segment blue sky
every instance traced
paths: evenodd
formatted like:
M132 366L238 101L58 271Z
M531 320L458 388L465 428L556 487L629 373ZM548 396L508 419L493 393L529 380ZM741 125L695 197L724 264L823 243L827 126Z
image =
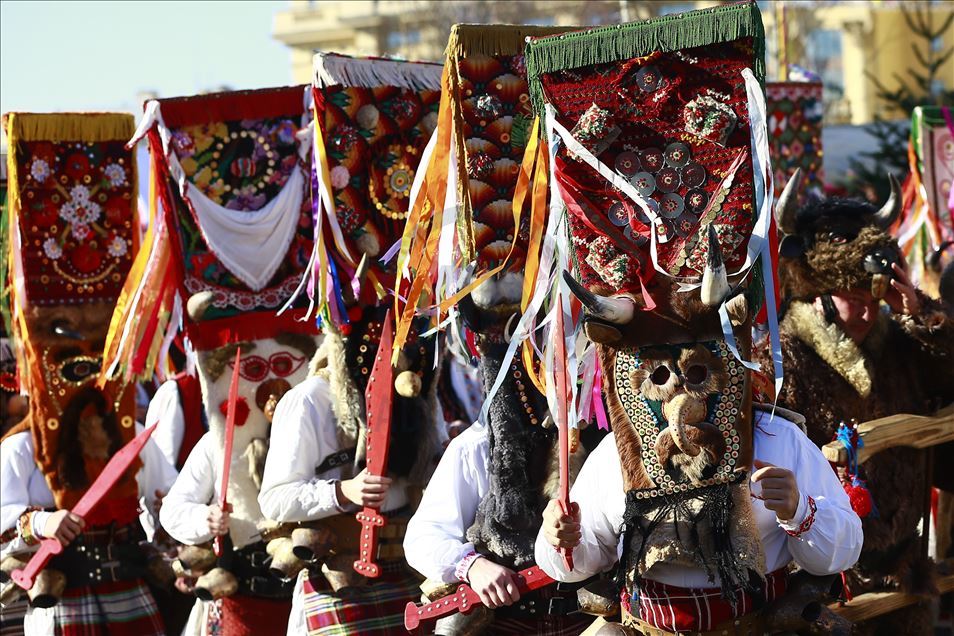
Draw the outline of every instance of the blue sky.
M285 85L291 81L289 49L271 37L273 14L289 5L283 1L218 1L166 2L126 1L89 2L81 1L51 2L3 0L0 4L0 111L59 111L110 110L141 111L136 96L143 91L154 91L163 97L187 95L227 85L235 89Z

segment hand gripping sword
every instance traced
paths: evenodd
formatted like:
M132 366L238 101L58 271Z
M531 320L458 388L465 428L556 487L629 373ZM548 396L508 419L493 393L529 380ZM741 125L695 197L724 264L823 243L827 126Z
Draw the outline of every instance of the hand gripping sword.
M85 518L108 493L139 454L158 424L157 422L144 430L113 455L91 486L72 509L72 514ZM33 585L36 577L46 566L51 558L63 552L64 546L55 538L43 538L40 543L40 548L33 555L25 568L14 570L10 578L24 590L29 590Z
M241 353L240 346L236 351L230 384L227 407L224 449L224 456L220 489L220 504L223 512L228 509L227 495L230 473L231 459L235 428L236 409L238 398L238 383ZM213 550L216 557L221 557L223 553L231 549L230 533L214 537Z
M557 418L559 448L559 502L564 515L568 515L570 510L569 489L569 434L568 415L569 385L563 311L562 294L556 298L560 304L557 309L555 328L556 332L556 349L554 353L554 373L556 385ZM573 571L572 548L557 548L563 558L564 564L568 571Z
M367 421L366 453L368 474L380 476L386 475L390 434L393 381L392 353L393 349L393 327L390 309L385 316L381 339L365 393ZM380 569L375 561L376 557L379 531L386 523L386 519L377 508L366 506L355 517L361 525L359 544L359 559L353 563L354 571L371 578L379 577Z
M454 594L436 600L419 606L412 602L406 605L404 624L406 629L410 631L417 628L421 622L435 620L458 612L466 614L476 606L482 605L479 595L467 584L462 584ZM516 573L517 587L521 595L554 583L554 579L550 578L542 569L535 565Z

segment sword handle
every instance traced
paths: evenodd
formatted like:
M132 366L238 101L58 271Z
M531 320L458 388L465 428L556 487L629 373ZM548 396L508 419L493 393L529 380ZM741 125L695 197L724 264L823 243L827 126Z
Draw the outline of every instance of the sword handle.
M565 548L561 547L556 549L561 554L565 568L570 572L574 569L573 554L573 548ZM569 503L561 498L560 504L563 514L569 516Z
M422 621L432 621L458 612L467 614L474 606L482 604L479 596L468 584L462 584L453 595L449 595L432 602L424 604L419 606L413 603L408 603L405 608L405 628L410 631L418 627ZM555 581L540 568L534 565L516 573L518 590L523 594L547 586Z
M35 582L36 577L46 566L53 557L63 552L63 547L57 538L43 538L41 542L39 550L35 552L28 563L24 568L14 570L11 575L11 579L24 590L30 590Z
M230 531L223 535L217 535L213 540L213 551L216 557L220 558L224 555L228 555L234 548L232 543Z
M358 573L370 578L377 578L380 574L380 568L375 562L378 544L378 530L386 524L386 518L380 514L379 510L366 506L362 511L356 514L356 519L361 525L359 552L359 559L353 563L353 569Z

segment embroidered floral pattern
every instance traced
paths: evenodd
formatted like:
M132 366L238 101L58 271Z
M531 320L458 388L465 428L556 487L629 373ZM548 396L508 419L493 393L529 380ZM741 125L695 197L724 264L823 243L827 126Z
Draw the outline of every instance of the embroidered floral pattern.
M124 168L118 164L109 164L104 170L104 175L109 182L111 187L118 187L126 184L126 174Z
M260 209L280 191L297 165L297 138L299 117L276 118L217 122L183 127L172 133L172 145L187 177L206 196L216 203L230 209L252 211Z
M23 238L27 294L31 301L40 304L116 298L131 262L130 248L135 207L131 176L132 156L120 140L112 142L22 142L17 158L22 206L20 219ZM124 248L121 253L110 247L113 240L122 240Z
M277 196L299 166L297 134L301 120L301 112L261 119L238 119L183 126L172 131L172 143L183 170L191 182L212 201L229 209L244 211L259 211ZM298 212L298 225L283 261L265 287L255 293L224 266L206 243L193 215L185 205L176 209L184 269L184 285L187 295L210 289L214 296L209 318L231 317L238 312L276 309L286 302L295 289L311 256L313 227L310 196L305 196ZM118 251L124 248L114 241L109 247Z
M30 173L33 179L39 183L43 183L51 174L50 168L46 160L37 158L32 161L30 168Z
M408 197L421 154L433 127L440 95L438 91L415 91L393 87L365 88L334 86L324 89L323 132L326 138L332 190L338 222L351 245L352 253L378 256L400 237L403 226L393 223L406 217L409 205Z
M766 107L770 152L773 162L775 188L779 193L796 169L801 168L804 185L800 192L800 199L813 192L820 192L823 184L822 149L821 141L823 108L822 103L823 84L810 82L781 82L766 84Z

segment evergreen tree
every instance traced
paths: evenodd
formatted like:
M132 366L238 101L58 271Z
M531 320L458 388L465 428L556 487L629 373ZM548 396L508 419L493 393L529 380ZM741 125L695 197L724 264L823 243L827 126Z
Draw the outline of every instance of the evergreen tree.
M887 103L892 114L900 119L892 121L877 113L869 133L877 140L877 149L861 155L870 161L849 160L855 176L847 186L851 195L872 196L872 188L879 202L888 197L888 184L885 176L889 171L901 180L908 174L907 148L910 131L910 114L916 106L949 104L954 103L954 90L937 89L936 82L941 67L954 53L954 47L942 52L936 49L935 44L954 23L954 11L943 16L938 27L933 24L937 22L934 4L925 2L914 6L902 5L901 10L905 20L915 37L911 45L913 60L908 79L894 74L898 89L889 90L881 80L870 72L865 73L875 86L877 97Z

